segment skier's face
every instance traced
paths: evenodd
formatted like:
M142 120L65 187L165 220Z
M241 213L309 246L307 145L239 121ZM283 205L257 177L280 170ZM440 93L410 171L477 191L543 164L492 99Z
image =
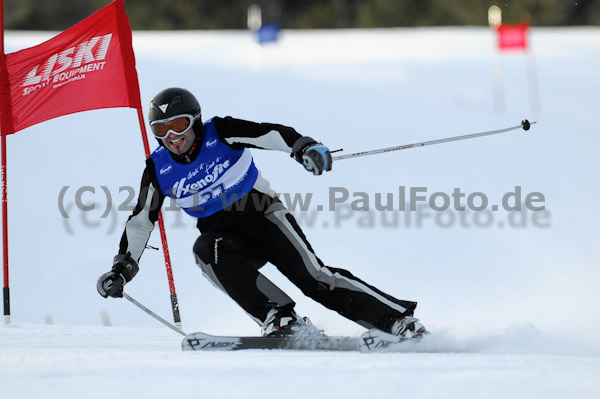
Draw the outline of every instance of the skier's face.
M193 129L189 129L186 133L179 135L174 134L170 133L164 138L162 138L163 143L168 150L173 153L180 155L185 153L190 150L194 142L195 138L195 134Z

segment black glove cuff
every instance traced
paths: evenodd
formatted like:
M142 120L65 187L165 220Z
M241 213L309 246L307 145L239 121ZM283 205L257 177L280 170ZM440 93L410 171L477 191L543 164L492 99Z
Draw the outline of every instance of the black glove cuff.
M311 138L307 136L303 136L296 140L292 147L291 157L295 158L298 163L303 163L302 156L305 149L309 146L318 143L318 142Z
M114 257L112 271L121 275L125 279L125 283L131 281L139 271L139 267L136 261L128 254L119 254Z

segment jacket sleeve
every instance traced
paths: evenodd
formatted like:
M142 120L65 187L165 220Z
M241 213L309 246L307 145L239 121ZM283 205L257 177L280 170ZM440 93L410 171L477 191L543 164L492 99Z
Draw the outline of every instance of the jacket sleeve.
M139 262L150 236L165 198L160 189L157 180L153 161L149 157L146 163L146 167L143 174L137 203L132 214L128 219L120 242L119 254L124 254L129 253L132 258Z
M284 151L291 154L294 143L303 136L291 127L272 123L259 123L228 117L223 118L217 117L214 118L218 134L222 141L226 143L234 149L255 148Z

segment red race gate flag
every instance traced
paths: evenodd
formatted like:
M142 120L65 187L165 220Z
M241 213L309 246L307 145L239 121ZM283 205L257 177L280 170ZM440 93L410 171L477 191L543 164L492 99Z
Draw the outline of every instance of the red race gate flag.
M497 28L498 44L500 50L506 50L510 49L519 50L527 50L527 36L529 29L529 25L523 22L518 24L502 24Z
M123 0L115 0L114 2L55 37L37 46L6 55L5 64L0 67L5 99L2 113L12 113L1 117L5 120L3 135L11 134L35 124L68 114L94 109L120 107L141 108L138 79L135 67L135 60L131 42L132 37L129 21L124 9ZM8 90L9 99L5 98Z
M35 47L6 55L0 50L0 94L2 181L0 186L2 195L2 218L3 243L5 323L10 320L8 293L8 262L6 180L6 136L38 123L61 116L82 111L102 108L129 107L137 109L146 157L150 155L148 140L143 120L138 81L132 44L132 35L128 17L125 12L123 0L114 0L111 4L50 40ZM175 290L162 215L159 212L159 224L171 294L171 302L176 325L180 326L179 306Z

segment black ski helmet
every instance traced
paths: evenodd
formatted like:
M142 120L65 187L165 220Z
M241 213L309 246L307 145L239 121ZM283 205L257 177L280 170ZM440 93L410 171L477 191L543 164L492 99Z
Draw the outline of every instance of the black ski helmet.
M201 108L199 102L193 94L187 90L182 88L167 88L157 93L150 102L148 114L148 118L150 122L163 119L182 114L190 114L194 116L201 113ZM197 121L200 121L199 116Z

